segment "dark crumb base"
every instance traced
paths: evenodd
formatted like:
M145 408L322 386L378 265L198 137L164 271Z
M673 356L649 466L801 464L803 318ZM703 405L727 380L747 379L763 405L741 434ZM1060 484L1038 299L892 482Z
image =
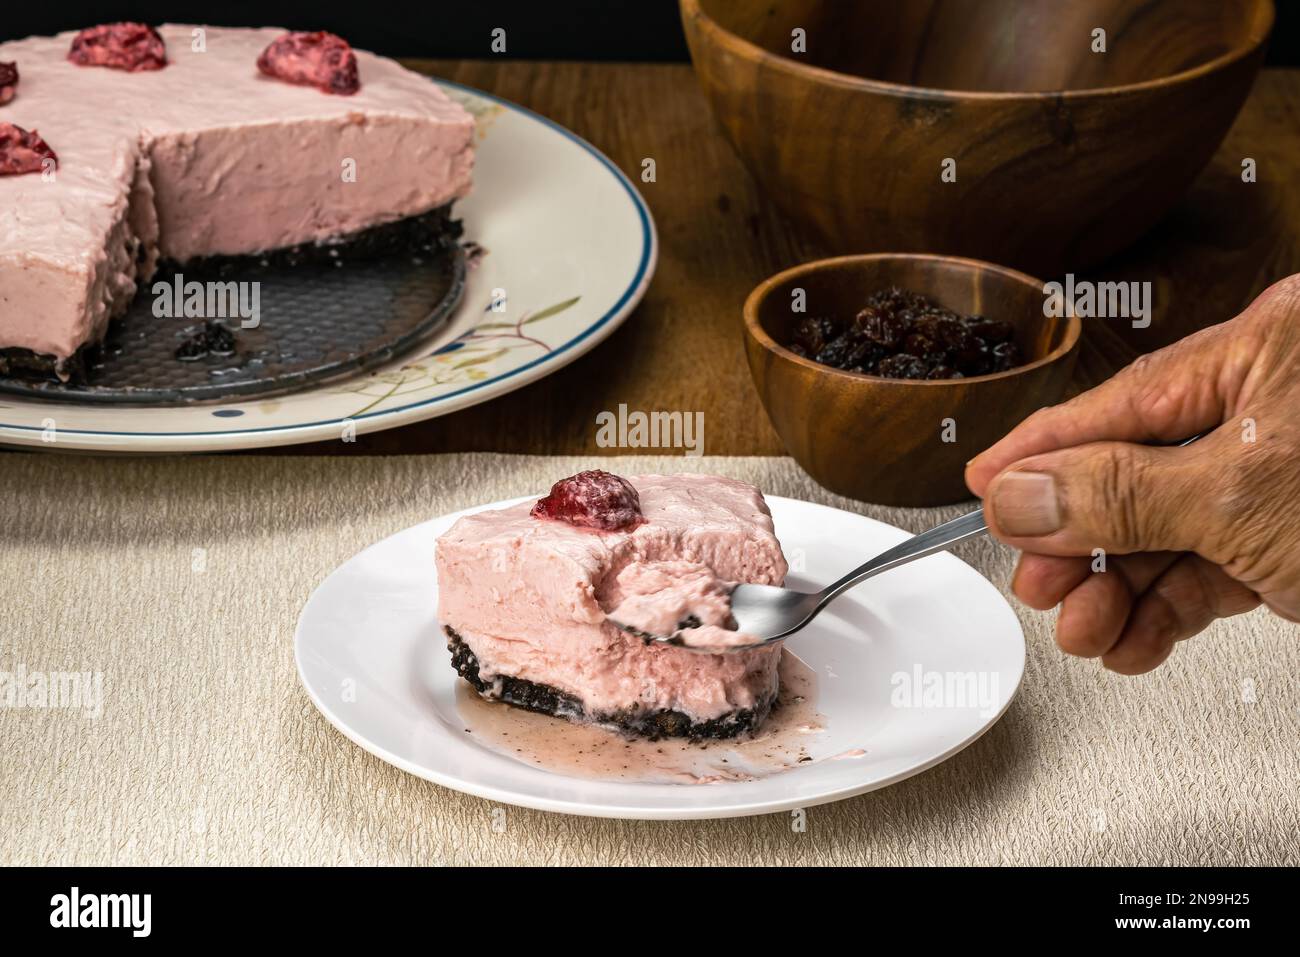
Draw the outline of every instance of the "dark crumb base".
M308 243L256 255L202 257L183 264L185 270L214 279L270 268L290 268L341 260L364 261L420 252L433 252L453 246L463 233L462 222L451 218L451 203L423 214L372 227L327 243ZM0 376L85 384L87 371L97 360L101 342L85 344L59 366L57 357L49 354L37 354L26 348L0 348ZM168 261L160 264L153 281L181 269L181 264ZM110 333L115 322L110 319Z
M612 726L630 734L655 740L666 737L682 737L697 741L726 739L753 732L767 718L776 700L775 694L753 709L740 709L722 717L698 723L679 711L635 712L630 710L594 715L587 713L578 699L550 686L512 677L502 677L490 683L479 677L479 660L454 629L444 626L453 667L479 694L528 710L548 715Z
M61 376L57 358L49 354L37 354L28 349L15 347L0 348L0 375L27 380L84 383L88 365L99 347L97 343L92 345L84 345L63 363Z

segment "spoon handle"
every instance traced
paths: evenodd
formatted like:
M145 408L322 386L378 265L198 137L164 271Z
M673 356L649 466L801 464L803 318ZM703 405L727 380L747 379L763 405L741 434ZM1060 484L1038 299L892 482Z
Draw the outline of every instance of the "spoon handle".
M988 532L982 507L974 511L914 536L878 555L818 593L814 609L808 616L809 620L841 593L880 573L948 548L958 543ZM1184 448L1202 438L1205 432L1172 445Z
M823 590L817 604L818 610L841 593L880 573L936 552L945 550L958 543L986 532L987 528L981 508L916 535L878 555Z

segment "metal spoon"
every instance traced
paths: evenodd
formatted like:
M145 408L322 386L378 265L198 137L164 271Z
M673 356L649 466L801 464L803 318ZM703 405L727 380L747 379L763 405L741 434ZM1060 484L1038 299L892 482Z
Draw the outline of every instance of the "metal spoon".
M651 635L611 619L616 626L645 639L687 646L697 650L721 653L751 649L785 639L805 626L841 593L878 574L950 547L987 531L983 510L979 509L912 537L875 557L819 592L809 593L768 585L740 584L731 592L731 613L738 633L753 637L753 641L717 648L702 647L683 640L681 629L672 635Z

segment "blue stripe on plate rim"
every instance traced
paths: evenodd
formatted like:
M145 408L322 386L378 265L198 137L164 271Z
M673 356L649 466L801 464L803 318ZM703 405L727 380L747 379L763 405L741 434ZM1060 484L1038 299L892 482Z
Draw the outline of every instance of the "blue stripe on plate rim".
M449 393L396 408L366 413L355 417L361 419L392 415L413 409L436 404L511 378L567 352L605 326L618 315L640 287L650 267L657 243L647 205L623 172L599 150L584 139L553 120L517 104L473 87L438 78L437 83L486 99L540 122L582 147L599 161L625 190L638 214L642 231L642 251L636 272L628 286L611 307L602 317L571 340L548 353L497 377L481 381ZM328 419L319 421L261 428L188 432L131 432L60 428L61 432L73 434L133 437L210 437L291 431L338 424L342 419ZM0 428L38 432L43 431L43 427L11 424L0 421Z

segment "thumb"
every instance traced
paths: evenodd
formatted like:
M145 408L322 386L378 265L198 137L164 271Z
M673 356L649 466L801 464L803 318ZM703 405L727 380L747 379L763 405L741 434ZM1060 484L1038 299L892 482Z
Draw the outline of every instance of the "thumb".
M1098 548L1117 554L1151 551L1195 551L1209 531L1205 506L1196 503L1206 495L1207 477L1213 475L1203 447L1163 448L1120 442L1097 442L1021 459L992 478L984 503L986 518L994 536L1021 550L1048 555L1088 555Z

